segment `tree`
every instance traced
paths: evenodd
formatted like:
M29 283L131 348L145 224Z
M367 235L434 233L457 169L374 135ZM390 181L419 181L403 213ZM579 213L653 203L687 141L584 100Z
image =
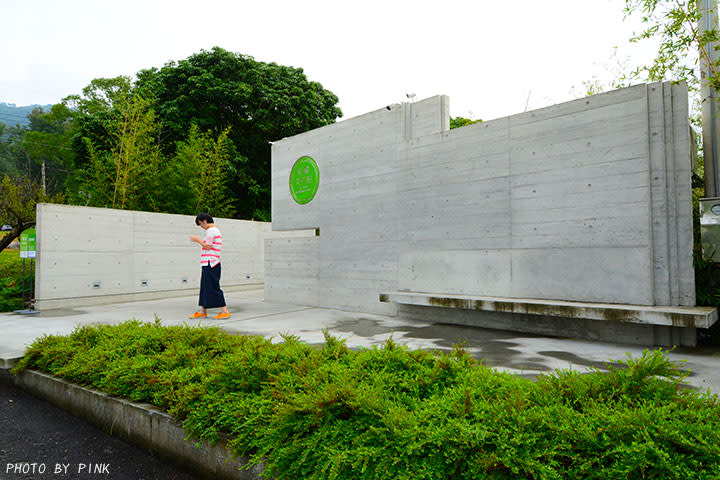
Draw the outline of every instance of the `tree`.
M718 65L712 62L706 46L709 42L718 41L718 30L713 28L701 33L697 27L701 15L696 0L625 0L625 16L639 14L643 23L647 26L643 31L633 37L630 41L637 42L645 39L656 38L660 42L658 52L652 64L640 67L631 74L635 79L645 75L649 81L657 81L672 79L687 81L691 89L697 90L699 84L698 67L698 60L702 57L710 63L711 74L709 80L715 89L720 87L720 77L718 77Z
M164 67L144 70L138 73L137 88L144 94L154 96L156 103L156 110L163 126L160 137L165 153L174 153L178 143L187 139L192 125L196 125L200 131L219 135L229 127L229 160L234 169L230 173L229 185L234 197L233 206L241 218L270 219L270 142L334 122L342 113L337 106L338 98L320 84L307 79L302 69L255 61L252 57L234 53L216 47L209 51L203 51L178 62L169 62Z
M81 95L71 95L62 100L64 104L81 115L94 116L102 116L113 110L116 105L125 101L132 96L133 90L133 85L131 79L126 76L119 76L110 78L99 78L93 79L89 85L84 88Z
M159 183L163 169L163 161L160 150L155 140L157 127L154 112L151 107L151 102L136 94L128 98L114 100L114 113L117 113L117 120L106 125L106 135L100 145L86 136L84 140L89 158L88 164L80 173L80 190L77 195L84 198L87 205L110 208L144 210L149 208L155 210L155 188Z
M189 214L195 214L201 211L212 211L214 216L223 217L232 216L232 200L227 185L228 172L232 172L232 167L229 162L230 154L229 127L220 134L217 139L213 139L209 132L201 133L196 125L192 125L191 129L187 140L178 144L176 166L173 170L188 180L185 190L186 194L189 198L183 204L182 213Z
M24 163L19 161L21 155L18 155L24 136L25 129L19 126L13 127L8 127L3 125L4 134L0 141L0 174L16 173L21 163Z
M690 98L690 122L693 127L698 168L693 177L694 194L696 198L704 196L704 189L699 188L704 174L703 144L701 126L701 100L700 91L702 77L712 87L716 89L720 88L720 61L714 61L708 46L720 38L720 33L717 28L710 28L702 31L697 27L701 16L697 0L625 0L624 11L627 17L639 14L645 29L631 38L631 43L655 38L659 43L658 53L651 64L640 66L628 74L623 75L618 83L625 85L632 81L655 81L674 80L687 82ZM708 66L708 71L700 73L700 59ZM712 2L716 9L716 2Z
M640 66L620 79L622 84L627 84L632 81L655 81L674 80L687 82L691 100L691 123L697 131L700 127L700 86L700 59L707 63L709 71L702 74L710 86L716 89L720 88L720 61L713 61L708 45L720 39L720 33L716 27L702 31L697 27L702 14L698 7L698 0L625 0L625 17L639 15L646 28L631 38L631 43L651 39L659 41L658 53L651 64Z
M195 125L191 126L186 140L178 142L174 153L166 153L161 148L162 124L155 113L153 101L143 96L125 76L112 79L96 79L79 95L66 98L74 106L75 118L79 121L76 135L83 143L83 167L78 170L72 190L71 201L79 204L121 209L160 211L168 213L195 214L201 209L212 210L215 216L230 216L232 212L232 197L227 188L227 176L235 170L229 162L233 146L228 139L229 127L215 137L209 132L203 132Z
M482 122L482 119L478 119L474 120L459 116L457 117L450 117L450 129L458 128L469 125Z
M55 104L47 113L40 107L34 109L28 116L30 122L29 128L25 133L22 146L34 163L34 168L40 167L40 182L43 188L52 193L64 192L67 175L72 173L73 165L73 153L71 148L72 132L72 113L64 104Z
M92 80L90 84L83 89L82 94L71 95L63 99L62 104L72 115L72 124L70 146L73 158L73 168L81 170L86 167L90 159L90 154L88 148L88 140L98 150L107 151L111 149L112 137L109 133L122 116L118 105L127 103L132 96L134 88L131 79L125 75L112 78L97 78ZM79 189L75 179L71 177L68 181L70 189L73 193Z
M39 184L26 177L12 178L6 174L0 181L0 224L8 224L13 228L9 233L0 239L0 251L4 250L14 239L18 238L23 231L34 226L36 222L36 203L59 203L63 200L61 195L51 196L44 192Z

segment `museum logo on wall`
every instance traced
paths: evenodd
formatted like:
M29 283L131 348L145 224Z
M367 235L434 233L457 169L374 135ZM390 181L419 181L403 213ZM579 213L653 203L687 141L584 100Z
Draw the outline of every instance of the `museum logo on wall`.
M301 156L294 164L291 170L289 181L290 192L294 200L299 204L303 205L308 203L313 200L318 190L319 184L319 170L317 164L314 159L308 156Z

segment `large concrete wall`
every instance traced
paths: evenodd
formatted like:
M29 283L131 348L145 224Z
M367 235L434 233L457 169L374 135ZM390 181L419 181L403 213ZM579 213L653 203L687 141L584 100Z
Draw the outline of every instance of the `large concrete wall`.
M440 95L420 102L396 105L273 143L272 150L272 230L319 229L319 237L269 239L266 243L265 290L267 299L379 313L396 313L396 306L378 302L378 292L398 290L645 305L694 305L687 86L656 83L632 87L449 131L448 98ZM305 206L292 201L287 184L292 163L305 154L316 160L321 175L317 196Z
M41 309L184 294L190 294L199 288L200 268L199 261L200 247L188 240L190 235L202 235L203 231L195 225L195 216L177 215L48 204L39 204L37 211L37 228L36 307ZM222 272L222 288L253 284L261 284L264 280L264 240L270 229L269 223L218 218L214 220L223 233Z

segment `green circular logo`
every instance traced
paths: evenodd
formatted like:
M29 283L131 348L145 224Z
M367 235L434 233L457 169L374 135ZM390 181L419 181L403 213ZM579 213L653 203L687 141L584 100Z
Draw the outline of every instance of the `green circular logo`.
M294 200L299 204L307 204L312 200L318 191L319 183L319 170L316 161L308 156L303 156L296 161L291 170L289 182L290 192Z

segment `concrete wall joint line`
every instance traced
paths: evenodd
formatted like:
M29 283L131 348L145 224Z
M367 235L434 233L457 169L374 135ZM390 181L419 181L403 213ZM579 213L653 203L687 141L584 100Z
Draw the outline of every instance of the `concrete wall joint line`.
M652 184L652 164L651 157L652 153L651 140L650 96L649 91L650 85L645 84L645 100L646 138L647 138L646 147L648 167L648 190L647 217L649 237L648 248L648 259L650 267L648 270L649 282L649 290L651 302L654 304L656 300L654 264L655 264L654 247L654 236L652 207L653 203Z
M286 311L261 315L258 315L242 319L242 321L249 321L280 315L285 315L291 313L297 313L309 310L316 308L317 307L309 307L301 308L293 310Z

